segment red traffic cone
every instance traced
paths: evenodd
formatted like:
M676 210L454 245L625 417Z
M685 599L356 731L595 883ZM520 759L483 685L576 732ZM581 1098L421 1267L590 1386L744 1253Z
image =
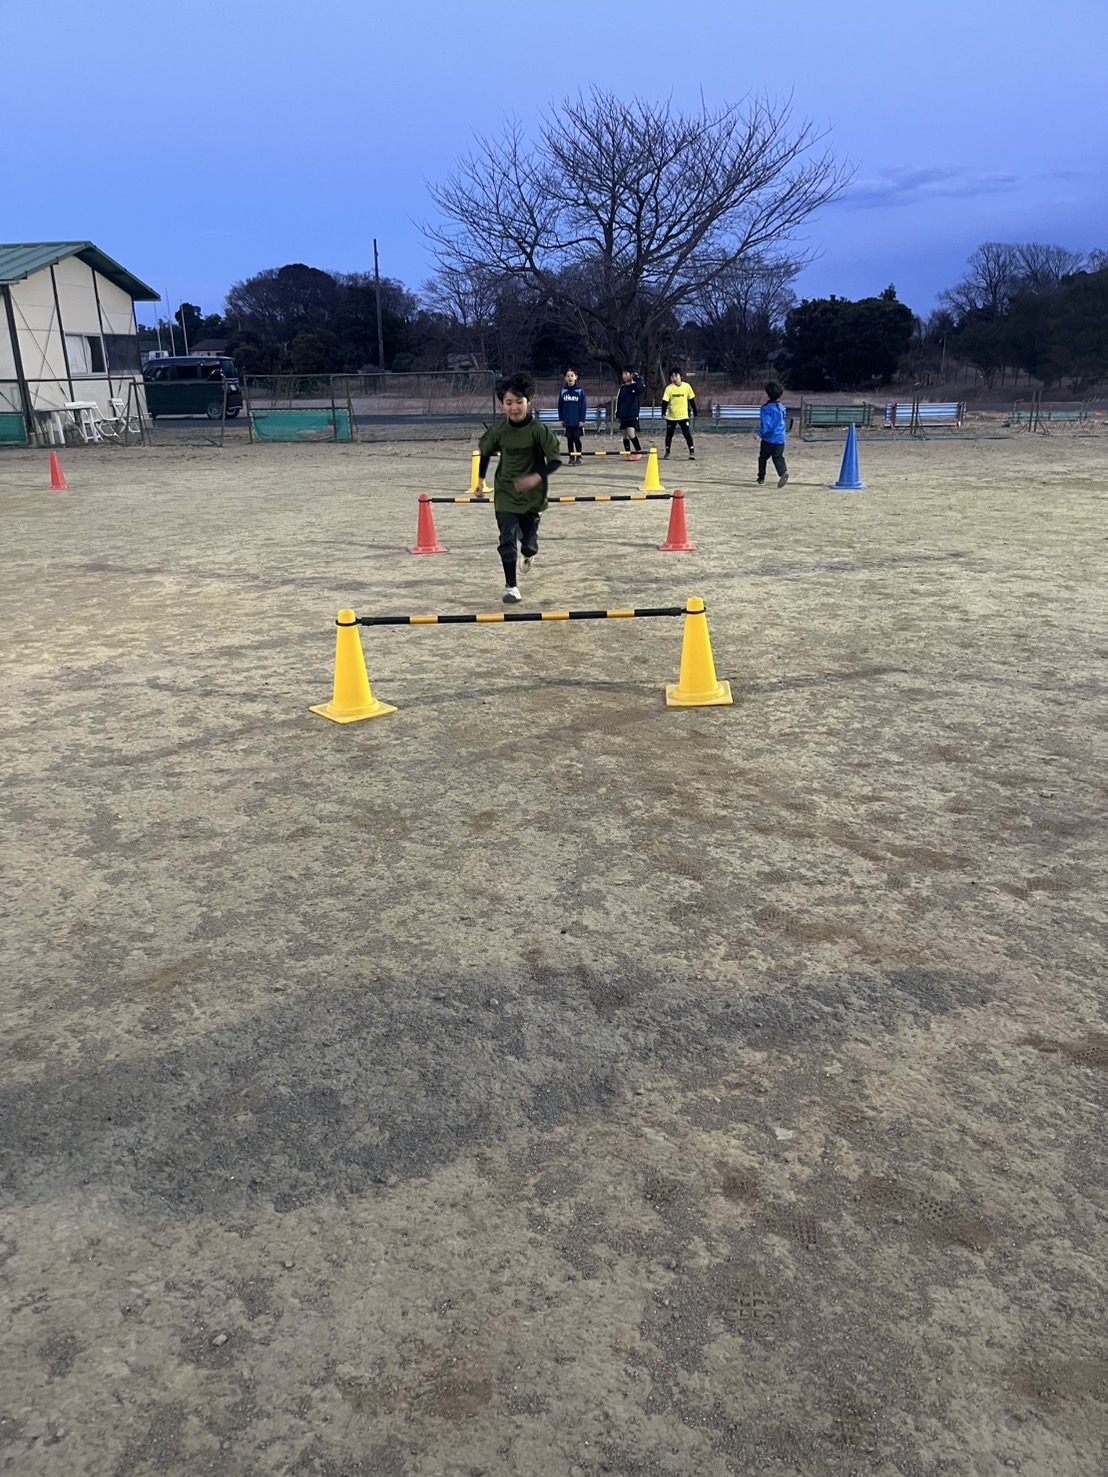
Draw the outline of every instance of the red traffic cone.
M64 491L69 490L63 474L57 454L53 450L50 454L50 489L54 491Z
M666 540L659 548L661 552L696 552L696 547L689 539L686 521L684 491L676 490L673 494L669 524Z
M409 550L414 555L446 554L446 549L438 543L430 499L427 494L420 495L417 531L417 545Z

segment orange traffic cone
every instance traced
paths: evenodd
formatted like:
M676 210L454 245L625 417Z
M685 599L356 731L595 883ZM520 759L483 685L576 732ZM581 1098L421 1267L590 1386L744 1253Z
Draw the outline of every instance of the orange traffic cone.
M666 540L659 548L661 552L696 552L696 547L689 539L686 521L684 493L677 489L673 494L669 524Z
M63 474L57 454L51 450L50 457L50 489L54 491L64 491L69 490Z
M687 600L681 663L678 684L666 686L666 702L668 707L686 707L720 705L732 705L733 701L729 683L717 679L703 601L697 597Z
M446 549L438 543L430 499L427 494L420 495L417 529L417 545L409 550L414 555L446 554Z
M337 723L346 724L397 712L395 707L374 699L369 683L355 615L350 609L339 612L337 621L336 658L332 701L326 704L311 707L310 711Z

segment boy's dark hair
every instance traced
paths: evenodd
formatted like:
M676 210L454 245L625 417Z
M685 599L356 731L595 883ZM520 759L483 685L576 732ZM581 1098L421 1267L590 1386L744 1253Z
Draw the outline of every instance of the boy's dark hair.
M531 374L524 372L518 372L512 375L501 378L496 385L496 397L502 403L507 393L530 400L535 397L536 389L536 382Z
M565 375L571 373L577 374L578 373L574 367L571 365L567 366L563 373Z
M621 373L629 374L633 377L637 376L638 371L632 367L625 367Z
M781 384L775 381L771 381L764 384L764 391L768 399L772 401L779 400L783 393L783 388Z
M683 375L683 371L679 366L675 366L669 369L669 376L678 375Z

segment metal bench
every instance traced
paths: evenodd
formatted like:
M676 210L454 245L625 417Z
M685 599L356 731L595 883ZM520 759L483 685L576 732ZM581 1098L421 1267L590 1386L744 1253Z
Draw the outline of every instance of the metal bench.
M872 425L873 405L867 402L859 404L855 403L828 404L804 402L802 408L802 426L804 430L813 429L853 426L866 429Z
M1084 404L1076 405L1069 404L1062 408L1056 406L1052 403L1038 408L1022 403L1016 403L1004 424L1008 427L1023 426L1035 423L1066 424L1084 424L1090 421L1090 413Z
M600 406L589 413L583 429L594 429L598 435L608 428L608 411L606 406ZM554 426L559 425L559 416L557 410L542 409L538 413L539 420L544 424Z
M886 429L906 429L913 430L937 426L961 426L965 420L966 406L964 402L935 403L917 401L907 402L889 402L885 404L884 425Z
M755 406L734 406L715 404L711 410L710 424L718 429L742 432L757 432L760 427L760 408Z

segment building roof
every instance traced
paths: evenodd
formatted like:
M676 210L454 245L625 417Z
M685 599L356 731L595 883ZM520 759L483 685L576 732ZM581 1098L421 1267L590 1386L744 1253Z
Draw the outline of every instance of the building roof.
M20 281L69 257L76 256L137 301L153 302L160 301L160 294L127 271L90 242L54 242L50 243L30 243L0 244L0 286Z

